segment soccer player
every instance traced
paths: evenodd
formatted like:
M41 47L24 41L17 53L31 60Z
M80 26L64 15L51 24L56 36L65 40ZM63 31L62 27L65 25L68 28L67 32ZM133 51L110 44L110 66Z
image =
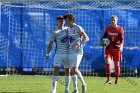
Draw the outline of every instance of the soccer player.
M67 31L66 29L68 28L64 28L64 21L63 16L58 16L57 19L57 27L58 27L56 31L55 31L51 37L47 50L46 59L46 61L48 61L49 55L52 48L53 43L55 42L56 44L56 51L54 59L54 69L53 76L54 74L52 81L53 89L52 87L51 93L56 93L56 89L57 85L58 76L61 64L63 64L65 69L65 80L66 82L65 93L70 93L69 89L70 75L70 67L71 67L69 63L68 58L66 54L67 54Z
M111 61L112 60L114 61L115 73L116 74L115 83L116 84L118 83L118 79L120 74L120 62L122 59L122 50L124 42L124 31L122 27L118 25L117 26L118 18L118 17L114 15L114 16L111 17L111 25L106 28L103 36L101 39L102 40L104 38L108 38L110 40L110 44L106 47L105 52L105 58L106 70L107 80L105 84L111 84L111 71L110 67Z
M69 28L68 29L69 43L68 47L69 51L69 61L71 61L71 71L73 84L75 89L74 89L73 93L78 93L77 82L77 75L78 77L82 83L82 93L85 93L86 89L86 84L81 73L78 69L79 66L82 58L83 56L83 44L84 44L89 41L89 38L85 32L83 28L75 23L75 17L71 14L68 14L64 15L64 17L65 21Z

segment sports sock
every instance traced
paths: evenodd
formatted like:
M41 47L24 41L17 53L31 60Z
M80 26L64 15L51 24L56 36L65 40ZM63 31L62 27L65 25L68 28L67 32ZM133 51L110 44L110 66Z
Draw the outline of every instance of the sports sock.
M110 74L106 74L107 76L107 80L110 81L111 79L111 75Z
M57 84L58 76L53 76L52 85L53 85L53 89L56 90Z
M115 81L117 84L118 80L118 79L120 75L120 66L115 66L116 79Z
M75 75L70 76L72 77L73 84L76 91L78 89L77 86L77 76Z
M69 90L70 77L71 76L65 76L65 90Z
M110 64L106 64L106 70L107 80L111 81L109 80L111 80L111 75Z
M82 75L80 71L78 69L78 74L77 75L80 80L82 83L82 85L85 85L86 84Z

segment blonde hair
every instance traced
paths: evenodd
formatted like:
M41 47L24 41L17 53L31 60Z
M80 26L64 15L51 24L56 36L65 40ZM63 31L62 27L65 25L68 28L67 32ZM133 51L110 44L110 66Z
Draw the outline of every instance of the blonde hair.
M110 17L112 18L110 19L115 18L118 20L118 16L114 15Z

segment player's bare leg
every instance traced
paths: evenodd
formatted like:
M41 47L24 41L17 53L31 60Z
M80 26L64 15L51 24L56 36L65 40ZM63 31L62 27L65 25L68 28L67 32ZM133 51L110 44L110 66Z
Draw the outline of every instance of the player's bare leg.
M65 68L65 93L71 93L69 89L70 77L70 68Z
M60 68L59 66L55 66L54 69L53 76L54 74L52 81L52 88L51 93L56 93L57 84L58 76Z
M86 91L86 84L81 73L78 69L77 67L73 67L72 70L73 74L76 74L82 83L82 93L85 93ZM73 93L77 93L79 92L74 92L76 91L79 89L75 89L74 91Z
M110 66L111 62L111 58L106 58L105 60L106 64L105 62L106 66L106 70L107 82L106 80L105 84L111 84L111 71Z
M115 84L118 84L118 80L120 75L120 62L118 61L119 62L114 62L115 70L116 77L115 82Z
M74 72L72 68L71 73L71 75L74 88L74 91L71 93L78 93L77 82L77 76Z

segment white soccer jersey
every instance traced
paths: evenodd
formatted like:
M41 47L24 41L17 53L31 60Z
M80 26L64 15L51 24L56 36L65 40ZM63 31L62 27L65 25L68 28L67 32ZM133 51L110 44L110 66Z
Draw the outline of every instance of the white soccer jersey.
M80 45L80 47L74 50L73 48L72 50L72 47L74 44L79 42L80 43L82 39L82 37L80 35L81 32L84 32L84 29L80 26L76 24L73 24L75 25L71 28L70 26L68 29L69 43L68 47L69 45L69 53L78 53L83 54L83 45Z
M81 39L80 32L85 30L80 26L76 24L73 24L75 25L71 28L66 28L68 27L61 29L63 30L58 29L60 30L55 31L51 38L51 41L55 41L56 43L56 53L62 54L66 54L79 53L83 53L83 47L81 46L77 49L73 50L75 49L72 49L72 46L76 43L81 41Z
M63 44L61 39L67 34L66 31L67 33L67 28L69 27L64 27L61 29L59 29L54 32L51 37L51 41L55 41L56 45L56 53L58 53L63 54L67 52L67 46L66 48L65 44Z

